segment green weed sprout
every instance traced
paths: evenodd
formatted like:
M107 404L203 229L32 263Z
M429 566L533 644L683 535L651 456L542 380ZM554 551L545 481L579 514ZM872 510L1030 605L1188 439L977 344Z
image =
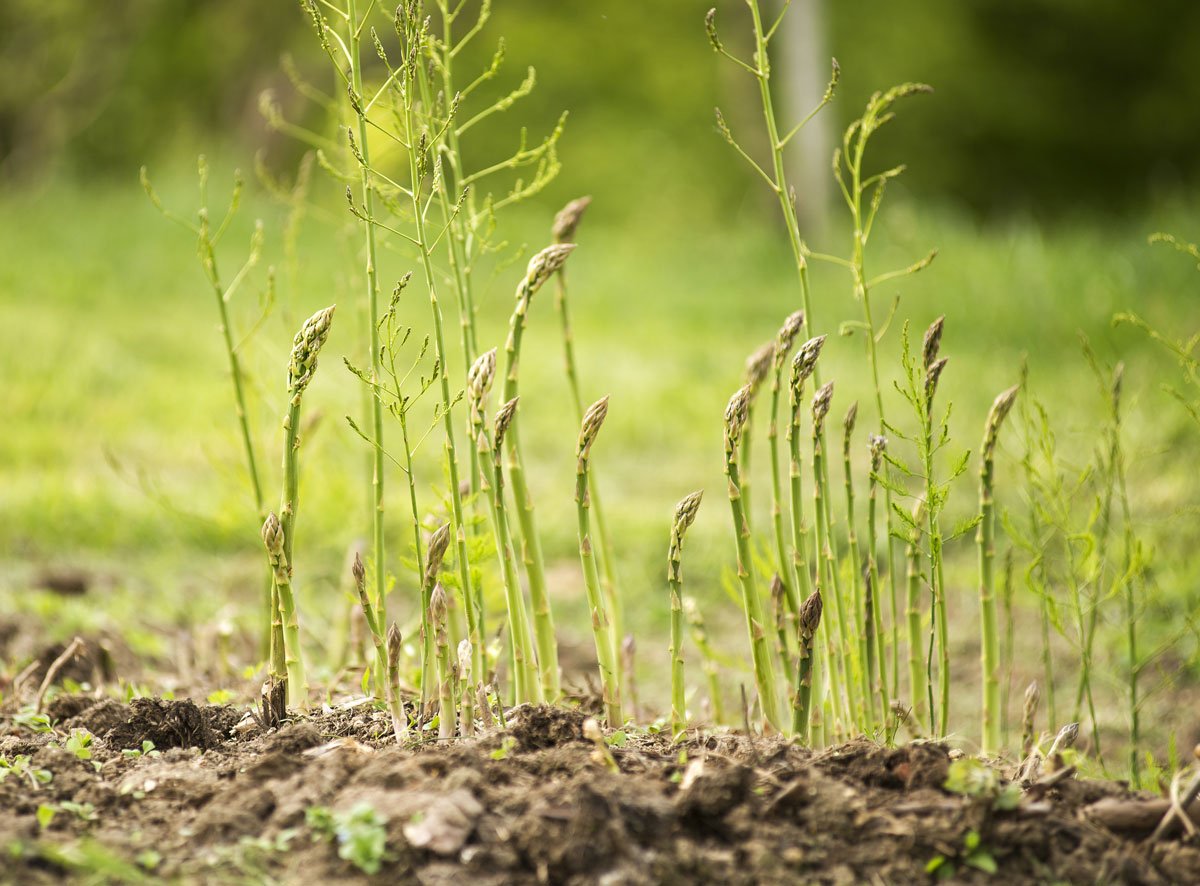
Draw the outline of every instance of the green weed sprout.
M742 602L748 629L757 690L764 719L773 730L782 731L777 704L775 678L772 666L761 602L755 581L750 550L750 529L741 498L741 475L739 465L740 438L746 426L751 395L750 385L745 385L731 397L724 416L725 466L737 551L737 572L742 591Z
M616 667L615 652L591 540L589 489L589 460L592 447L608 412L608 396L592 404L585 413L577 445L576 500L580 555L596 647L607 720L610 727L619 728L623 722L619 676Z
M671 720L673 737L678 738L686 727L685 693L684 684L683 631L684 612L682 592L682 573L681 566L684 535L694 520L701 502L703 491L699 490L685 497L677 504L672 526L668 556L668 581L670 592L670 639L669 656L671 663Z
M981 448L980 475L980 518L976 536L979 550L980 599L981 617L981 660L983 692L982 752L995 753L1000 750L1002 712L1001 708L999 638L993 577L995 553L994 536L995 529L994 472L995 451L1000 427L1013 406L1020 388L1016 385L996 396L987 418Z
M522 554L529 585L542 686L548 701L556 701L560 693L557 649L552 612L548 594L540 540L536 527L533 502L526 477L519 435L519 422L514 418L506 436L509 455L509 476L513 489L522 539ZM544 283L560 269L575 248L574 244L555 244L543 249L532 258L516 291L516 302L505 347L503 398L507 403L519 395L519 367L520 349L531 300ZM610 640L614 658L616 653L615 641Z

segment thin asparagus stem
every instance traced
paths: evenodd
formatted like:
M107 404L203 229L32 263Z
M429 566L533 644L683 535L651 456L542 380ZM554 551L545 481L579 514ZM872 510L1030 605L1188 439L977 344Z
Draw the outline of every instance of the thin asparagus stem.
M884 632L882 616L883 605L878 596L881 589L877 568L877 490L882 473L884 456L888 440L880 435L871 435L869 439L870 471L868 490L868 543L866 585L873 603L873 617L868 627L867 650L869 660L874 656L878 669L872 669L868 663L868 679L876 680L876 693L879 698L880 723L885 726L891 706L888 682L887 656L884 647ZM899 671L899 627L896 588L894 583L891 587L890 612L892 629L891 640L891 666L893 675Z
M783 498L779 444L779 420L780 404L783 397L784 374L796 339L804 324L804 312L800 310L793 313L786 318L776 336L773 357L771 380L771 400L768 439L772 489L772 521L779 573L788 610L793 618L797 618L801 600L798 588L796 565L785 540Z
M616 573L614 551L594 469L592 465L591 492L591 505L596 527L596 539L595 552L601 577L602 587L613 627L614 644L622 642L624 637L624 608ZM566 265L559 267L555 274L556 292L555 305L560 319L564 348L564 366L578 421L583 420L585 403L581 393L578 368L575 358L573 333L570 321ZM552 230L554 244L574 244L576 231L592 198L587 196L570 201L555 217ZM623 666L621 676L623 686L631 690L633 674Z
M696 490L677 503L671 532L667 567L671 613L670 618L671 710L672 736L677 740L685 730L687 723L685 704L683 641L683 629L684 611L682 591L682 573L681 566L684 536L695 518L703 496L703 490Z
M925 508L925 501L918 501L913 510L907 549L907 624L909 687L912 720L916 729L920 730L931 714L925 710L926 672L921 654L922 642L922 624L920 603L921 555L920 545Z
M389 629L386 638L383 632L379 615L375 610L366 587L366 571L360 554L356 551L351 570L361 609L376 652L375 663L376 685L383 684L385 692L385 699L391 715L396 739L400 741L406 722L397 695L393 694L390 639L393 628L399 634L394 624Z
M450 542L450 523L445 523L432 534L428 544L422 588L422 608L426 610L426 618L422 625L421 712L423 714L430 695L429 689L434 679L435 657L435 636L437 628L429 618L433 611L432 598L435 587L439 587L438 575L442 567L444 557Z
M576 450L577 462L576 498L580 555L595 641L608 725L618 729L623 722L619 677L617 672L613 645L591 539L589 489L589 459L593 444L607 414L608 396L593 403L585 413Z
M1013 406L1020 386L1014 386L998 395L993 403L986 422L981 451L980 482L980 518L977 534L979 554L981 624L981 660L983 691L982 710L982 750L985 754L998 752L1000 748L1002 711L1001 707L999 642L993 581L995 516L994 491L994 458L1000 427Z
M742 504L748 523L752 524L753 518L750 496L752 481L751 459L753 452L752 440L755 408L762 386L771 372L774 360L775 344L773 339L763 344L748 357L745 364L745 382L750 392L747 405L747 419L742 433L740 455Z
M445 739L454 737L457 727L457 717L447 629L449 598L440 582L435 585L430 598L429 610L430 620L435 636L439 693L439 738Z
M457 649L457 656L459 680L459 694L461 702L460 732L465 737L473 736L475 727L474 698L471 681L473 657L473 652L470 640L464 639L460 643Z
M507 433L510 479L516 504L521 536L521 552L529 583L539 667L543 689L548 702L557 700L560 694L558 659L553 617L547 589L540 539L537 531L532 498L527 482L519 434L519 422L514 419ZM565 262L575 248L574 244L556 244L543 249L532 258L516 291L516 302L505 347L503 398L507 403L519 395L519 365L520 349L531 299L540 288ZM616 655L616 642L609 627L609 644L614 660Z
M820 590L815 590L803 603L800 616L800 650L798 660L797 688L794 705L794 730L799 740L805 743L811 743L810 730L814 649L813 640L820 623L823 606Z
M477 449L483 476L482 487L489 503L498 555L501 561L510 639L513 653L513 680L516 703L540 700L544 698L538 672L533 644L530 638L529 622L516 566L516 557L511 537L504 493L502 459L504 439L517 409L518 400L514 399L503 405L496 415L494 444L490 439L485 426L480 424L477 439ZM485 353L480 360L488 358Z
M403 743L409 736L408 721L400 695L400 672L399 665L403 638L397 625L393 622L389 627L386 642L386 700L392 720L393 730L397 743ZM362 594L365 600L365 590Z
M746 385L738 390L730 400L725 413L725 461L728 489L735 534L738 560L737 571L741 583L743 607L746 617L760 705L766 724L777 731L782 731L776 695L775 675L772 668L761 602L752 570L749 539L750 531L741 499L741 480L738 455L741 437L748 419L748 411L751 394L750 386Z
M850 607L854 617L849 620L851 631L858 639L852 639L851 655L847 665L854 670L853 682L862 689L857 693L859 725L865 726L877 721L871 684L873 677L873 651L868 650L868 640L873 622L870 604L864 597L861 576L862 565L859 554L854 507L854 491L851 462L851 444L859 405L855 400L848 409L843 422L843 449L842 454L846 509L847 542L850 561L850 578L851 584Z
M700 608L693 597L683 597L684 616L691 630L692 642L701 654L702 666L708 686L709 698L713 720L718 724L725 722L724 710L719 681L720 665L709 641L706 626Z

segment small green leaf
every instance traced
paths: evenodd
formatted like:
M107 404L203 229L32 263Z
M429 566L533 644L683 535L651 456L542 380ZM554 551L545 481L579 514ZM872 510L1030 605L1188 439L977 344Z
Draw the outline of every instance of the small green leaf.
M54 805L40 804L36 811L36 819L40 829L45 829L50 825L57 813L57 809Z

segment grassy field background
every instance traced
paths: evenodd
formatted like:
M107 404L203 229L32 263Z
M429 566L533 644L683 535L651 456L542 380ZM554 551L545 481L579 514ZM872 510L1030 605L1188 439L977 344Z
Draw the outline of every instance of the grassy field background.
M5 342L0 352L5 431L0 436L0 540L5 608L53 614L53 631L120 627L145 651L169 652L172 628L224 619L248 628L257 613L261 557L212 301L186 233L164 221L146 200L131 169L128 180L10 192L0 204L0 300ZM1176 336L1200 326L1199 280L1189 259L1145 241L1154 229L1190 231L1183 202L1127 218L983 224L947 209L924 205L897 189L868 257L875 272L907 265L935 246L940 254L929 270L879 289L876 304L901 296L897 318L883 343L884 365L898 378L901 323L909 320L915 338L936 315L946 314L944 397L953 401L951 453L977 446L986 409L1028 357L1032 389L1050 408L1064 460L1082 466L1097 445L1103 403L1077 343L1082 330L1104 360L1127 362L1129 478L1138 525L1155 547L1156 604L1146 614L1151 636L1173 636L1197 605L1193 568L1196 431L1161 386L1178 372L1142 332L1110 324L1114 312L1133 309ZM729 395L741 383L743 359L799 304L786 245L751 193L718 224L669 205L612 206L598 190L570 270L574 323L585 396L613 395L610 417L595 451L595 467L617 541L621 582L652 704L665 698L665 552L672 506L685 493L703 486L709 494L689 544L686 587L700 599L722 647L738 663L745 657L744 625L727 588L734 560L721 466L721 415ZM334 330L307 401L321 416L304 449L301 610L315 640L325 641L345 609L342 572L347 546L370 533L363 478L368 452L342 418L363 413L363 390L340 364L363 356L358 258L340 216L313 213L301 226L293 262L283 253L283 210L252 187L220 258L227 278L241 262L255 217L266 223L265 257L234 301L236 322L244 331L257 314L268 264L278 267L278 308L244 352L251 376L251 404L270 502L278 485L279 420L287 349L298 322L321 305L339 303ZM551 292L536 299L524 354L523 423L563 633L588 642L572 504L576 426L566 386ZM861 339L836 335L840 322L858 318L846 273L834 266L814 270L814 326L831 334L823 371L836 381L835 428L852 399L861 399L860 438L875 421ZM950 580L957 652L967 658L977 647L974 547L969 535L950 548ZM399 471L388 477L394 613L415 618L412 581L405 563L409 523ZM521 263L495 269L482 300L481 341L501 346ZM553 194L509 216L509 242L541 248L558 202ZM67 604L35 587L46 570L80 566L102 577L93 593ZM1001 508L1022 509L1015 488L1017 437L1003 436L998 489ZM196 201L189 171L175 168L157 177L164 202L185 212ZM439 443L421 450L423 509L439 507L431 490L442 488ZM972 512L977 496L972 470L960 480L949 505L953 523ZM405 295L401 317L423 335L429 307L416 285ZM1174 648L1164 678L1173 681L1191 667L1194 635ZM755 457L756 517L767 525L766 451ZM380 279L393 281L412 266L408 256L387 250ZM566 196L591 190L585 176L567 171L555 191ZM836 221L818 250L844 253L847 238ZM213 168L213 205L233 166L223 157ZM866 475L866 444L855 447L860 483ZM963 710L978 702L963 692Z

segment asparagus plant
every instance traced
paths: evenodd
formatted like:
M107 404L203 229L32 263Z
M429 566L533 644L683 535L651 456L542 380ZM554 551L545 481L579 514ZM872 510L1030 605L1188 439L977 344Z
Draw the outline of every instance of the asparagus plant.
M772 369L775 350L775 340L764 343L747 357L745 364L745 383L750 392L747 404L747 417L741 440L740 464L741 468L742 505L748 522L753 520L750 493L752 482L751 459L753 451L752 439L753 435L753 418L759 394Z
M425 612L422 624L421 708L423 714L429 695L429 688L434 680L435 658L435 635L437 629L430 618L433 612L432 599L435 588L440 587L438 576L442 568L443 560L450 543L450 523L445 523L433 532L429 540L426 555L425 570L422 585L422 608Z
M932 686L927 684L927 673L922 662L922 624L920 595L922 526L926 509L924 500L918 500L914 507L908 523L909 536L907 542L907 590L906 609L909 685L912 719L918 731L926 720L926 697L932 709ZM932 717L932 710L927 714Z
M541 682L547 701L557 700L560 693L558 660L553 618L547 588L540 539L537 531L532 498L526 477L519 433L519 423L514 416L506 436L509 456L509 471L520 527L522 556L529 584ZM575 247L571 244L554 244L542 250L531 259L516 292L516 302L505 347L503 399L508 403L519 396L519 363L521 343L532 298L545 282L562 267ZM609 627L609 643L614 660L616 655L616 642Z
M290 596L290 575L284 552L283 535L279 520L274 512L270 512L262 528L262 536L272 573L271 600L272 604L268 678L262 689L262 713L264 721L268 726L276 726L285 718L288 697L289 671L295 667L295 663L289 660L289 650L285 640L283 609L280 603L281 588L286 587Z
M804 389L808 379L814 374L818 358L825 341L824 335L809 340L802 346L793 360L790 384L790 418L787 438L789 446L789 483L790 489L792 573L796 578L798 590L809 592L812 583L809 564L808 530L804 523L804 514L802 484L800 423L804 402Z
M686 727L685 693L684 686L683 630L684 610L682 592L682 573L681 566L684 536L694 520L701 502L703 491L698 490L685 497L677 504L672 527L668 555L668 579L671 611L669 656L671 663L671 712L672 734L677 740Z
M848 409L843 421L843 444L842 455L846 510L847 545L850 562L850 604L853 614L850 624L854 638L851 649L852 653L848 663L855 673L854 681L862 687L857 695L859 724L875 723L874 696L871 690L874 668L873 652L869 648L873 619L870 583L864 590L861 582L860 561L854 506L854 491L851 461L851 446L859 405L855 400Z
M613 626L614 643L623 641L624 608L617 579L615 558L607 521L593 467L591 495L591 503L596 525L596 541L595 552L601 577L602 585ZM566 268L562 265L555 274L556 290L556 309L559 316L564 346L564 366L578 422L583 420L585 402L581 394L579 376L574 350L574 340L570 319ZM571 201L556 214L552 229L554 244L574 244L576 232L584 214L591 203L592 197L586 196ZM622 667L622 683L631 688L633 676L628 668Z
M596 647L607 721L611 727L618 728L623 722L619 676L616 668L615 653L591 539L590 514L590 489L589 462L591 449L608 412L608 397L606 396L591 405L585 413L577 445L576 501L580 555Z
M891 706L890 699L896 694L895 683L889 693L887 659L884 647L884 630L882 620L882 603L879 598L881 588L877 567L877 492L888 440L880 435L871 435L869 439L870 463L870 473L868 489L868 552L865 579L873 600L873 620L868 626L867 649L868 659L874 654L877 669L868 668L868 680L876 680L876 692L879 698L881 717L886 720ZM891 640L891 672L894 680L898 680L899 666L899 629L896 587L891 584L890 611L892 629Z
M692 642L701 655L703 669L708 685L709 699L715 723L722 723L725 719L719 681L720 664L710 643L703 615L695 599L691 597L683 597L683 614L691 630Z
M436 648L439 712L439 738L443 739L452 738L456 731L456 709L454 683L451 667L447 627L449 598L440 582L434 586L430 597L429 610L429 621L434 632Z
M351 570L361 609L376 651L375 666L378 682L383 682L386 702L392 719L394 734L398 742L407 735L407 722L398 693L398 672L400 645L400 631L393 622L385 636L380 619L380 614L376 612L366 586L366 571L360 554L356 551ZM396 638L394 651L397 659L393 665L393 632Z
M795 565L785 540L781 466L778 440L780 403L783 398L783 377L796 339L803 327L805 313L801 310L789 315L780 328L775 339L772 362L770 418L768 428L768 440L772 490L772 521L779 573L788 609L792 616L798 616L800 601Z
M278 519L274 520L269 515L263 534L274 575L274 584L284 628L288 673L289 701L302 707L307 706L307 685L300 642L299 625L291 581L294 567L293 550L299 498L299 482L300 412L303 395L317 369L318 355L328 336L335 308L331 306L316 313L307 320L295 337L289 363L287 383L288 405L284 420L283 489Z
M995 754L1000 748L1001 718L999 638L993 579L995 517L994 488L994 463L996 446L1001 425L1013 406L1020 386L1014 386L998 395L993 403L986 421L981 451L980 478L980 517L977 533L979 557L981 622L981 658L983 693L982 752Z
M759 701L766 725L777 731L783 731L777 704L775 678L766 636L766 627L761 603L754 576L750 548L750 528L741 497L741 475L739 463L739 453L741 438L748 419L749 404L752 394L748 383L733 394L729 402L724 416L725 468L737 549L737 570L742 592L742 603L746 618Z
M461 699L461 708L460 731L465 738L473 735L475 726L474 701L474 693L471 680L473 652L470 639L464 639L458 644L457 655L459 682L459 695Z
M796 684L796 691L793 708L793 731L802 742L808 742L810 738L810 730L814 653L813 639L819 626L823 608L821 592L818 588L804 602L801 609L799 633L800 643Z
M482 488L488 499L497 549L501 562L505 594L512 661L514 700L518 702L543 700L542 685L539 680L536 657L529 631L529 623L516 566L516 558L509 527L503 482L502 455L504 440L514 418L519 400L515 398L502 405L496 416L494 442L490 440L486 428L481 427L477 437L477 449L483 476ZM486 353L478 360L487 360Z

